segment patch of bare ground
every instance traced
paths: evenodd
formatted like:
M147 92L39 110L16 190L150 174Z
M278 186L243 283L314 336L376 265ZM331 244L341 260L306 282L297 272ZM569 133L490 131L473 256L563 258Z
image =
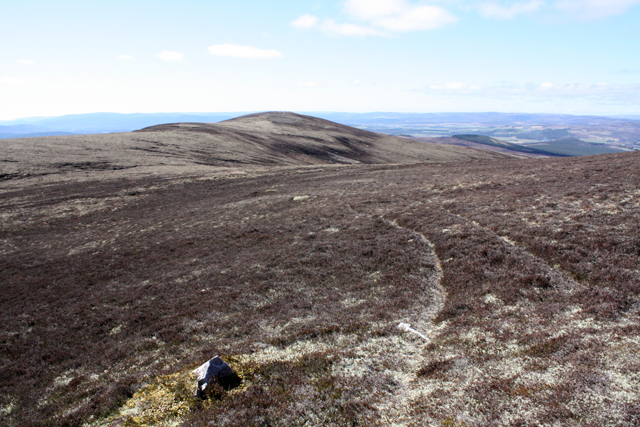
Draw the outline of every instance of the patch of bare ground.
M639 374L640 202L639 153L568 159L477 161L423 165L391 165L272 169L232 175L206 173L64 183L5 190L0 208L2 334L0 338L0 415L3 425L160 425L164 424L244 426L335 425L511 425L632 426L640 424ZM216 353L228 359L244 379L242 387L203 404L191 398L189 370ZM402 333L395 327L401 320L428 334L430 343Z

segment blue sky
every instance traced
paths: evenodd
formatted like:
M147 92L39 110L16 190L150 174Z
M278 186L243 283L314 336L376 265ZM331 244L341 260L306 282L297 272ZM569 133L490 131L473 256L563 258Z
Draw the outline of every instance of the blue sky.
M74 1L0 0L0 120L92 112L214 112L271 110L369 112L374 111L420 112L470 112L485 111L590 114L640 114L640 0L302 0L290 1L144 0Z

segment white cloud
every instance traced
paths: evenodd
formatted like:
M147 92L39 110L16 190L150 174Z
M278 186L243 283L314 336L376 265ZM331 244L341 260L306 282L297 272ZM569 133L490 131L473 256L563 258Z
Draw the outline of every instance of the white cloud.
M157 57L163 61L178 62L182 61L185 55L181 53L174 51L163 51L159 53L158 52Z
M359 80L355 80L351 83L354 85L360 85L361 83L361 81Z
M28 59L21 59L16 62L23 65L34 65L35 63L35 61Z
M373 20L373 25L381 27L388 31L396 31L401 32L421 30L429 30L439 28L451 23L457 22L457 18L445 9L437 6L424 5L410 8L399 14L383 17Z
M135 59L131 56L127 54L121 54L123 55L119 55L117 58L121 60L131 60Z
M568 13L579 19L591 20L624 13L627 9L640 4L640 0L559 0L555 3L555 7L560 10Z
M549 90L553 89L554 85L554 84L547 82L540 84L539 88L542 90Z
M316 26L318 22L318 18L315 16L309 14L305 14L300 17L292 22L291 21L291 26L301 29L308 29L312 28Z
M315 87L319 86L319 84L315 82L312 81L308 82L298 83L298 86L303 87Z
M374 35L377 36L385 36L386 34L380 31L367 27L355 24L347 23L337 23L332 20L325 20L321 27L322 31L330 35L364 36Z
M479 10L482 16L493 18L504 19L512 19L521 14L529 14L537 12L537 11L546 4L543 0L532 0L528 2L517 2L507 7L495 2L485 2L479 5Z
M573 18L581 20L591 20L621 14L625 12L632 7L640 4L640 0L527 0L515 2L508 0L506 5L504 0L492 0L485 1L477 5L477 9L482 16L490 18L505 19L511 19L523 14L533 14L546 7L549 3L552 8Z
M348 14L357 19L365 20L369 20L400 14L406 12L408 6L405 0L347 0L345 4L345 8Z
M346 0L344 4L345 12L354 19L365 22L364 25L352 23L338 23L331 19L325 20L322 24L318 24L318 18L312 15L306 14L291 23L293 27L306 29L318 27L325 33L331 35L364 36L388 36L392 33L436 29L448 24L457 22L457 18L447 10L439 6L419 4L411 4L404 0Z
M216 56L253 59L278 58L283 57L282 53L276 50L265 50L250 46L242 46L226 43L228 44L217 45L213 45L208 48L209 54Z
M404 0L346 0L345 7L347 13L356 19L367 21L372 25L386 31L397 32L401 32L436 29L448 24L457 22L457 18L448 11L440 6L411 4Z
M2 76L4 77L0 77L0 84L9 85L13 86L26 85L28 82L28 80L24 78L19 78L7 76Z

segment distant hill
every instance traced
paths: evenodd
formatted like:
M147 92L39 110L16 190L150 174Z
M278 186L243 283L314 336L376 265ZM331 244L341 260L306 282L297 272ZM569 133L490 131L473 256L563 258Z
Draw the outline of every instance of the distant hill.
M516 113L483 112L477 113L472 112L466 113L396 113L392 112L358 113L317 112L313 115L338 122L352 125L367 124L414 124L471 123L494 126L533 125L600 125L623 121L640 121L640 116L609 117L603 116L557 114L538 114Z
M548 114L500 113L495 112L477 113L407 113L384 112L362 113L322 112L305 112L305 114L356 127L370 127L395 125L400 126L398 133L403 133L403 126L445 124L477 124L485 127L546 125L551 126L561 125L566 126L623 126L640 122L640 116L609 117ZM77 134L119 132L126 132L150 126L166 123L193 122L215 123L242 115L248 112L179 113L134 113L130 114L106 113L75 114L56 117L33 117L7 121L0 121L0 138L25 136L28 134L62 132ZM549 130L543 130L542 139L554 139L570 136L565 134L543 134ZM535 135L531 134L532 139L540 139Z
M462 140L484 145L505 148L515 152L555 157L562 156L566 156L569 154L562 154L548 150L540 149L533 147L516 144L511 143L486 136L471 134L453 135L452 138L456 138Z
M48 132L47 131L43 132L23 133L15 133L10 133L0 132L0 139L24 138L35 137L51 136L70 135L74 135L75 133L56 131L52 131Z
M626 150L600 144L589 143L576 138L563 138L555 140L528 144L516 144L482 135L468 134L466 135L453 135L452 138L472 142L472 143L495 147L506 148L512 151L530 154L541 155L555 157L579 156L618 153L625 152Z
M238 116L242 113L155 113L151 114L139 113L130 114L108 113L92 113L88 114L76 114L57 117L36 117L10 121L0 122L0 139L35 136L59 135L64 134L85 134L127 132L159 124L173 122L217 122Z
M565 138L551 141L532 144L527 144L526 147L553 153L565 156L581 156L605 154L615 153L619 153L627 151L613 147L600 144L593 144L574 138Z
M573 135L566 129L543 129L541 130L532 131L526 132L522 132L518 134L518 139L527 139L540 141L541 140L552 140L564 138L569 138Z
M308 116L293 113L270 112L247 115L219 123L177 123L152 126L135 132L104 134L57 136L0 140L0 175L7 179L33 175L43 175L76 171L100 171L143 168L151 171L167 167L193 171L199 168L218 167L292 166L330 164L411 164L429 162L463 161L481 159L508 158L506 155L461 147L419 143L413 140L375 133Z

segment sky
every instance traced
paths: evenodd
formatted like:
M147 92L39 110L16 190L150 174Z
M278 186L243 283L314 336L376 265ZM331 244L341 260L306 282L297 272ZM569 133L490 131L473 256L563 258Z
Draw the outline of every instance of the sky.
M347 112L509 112L611 115L640 115L640 0L260 0L108 0L0 0L0 120L97 112L141 113L162 112L334 111Z

